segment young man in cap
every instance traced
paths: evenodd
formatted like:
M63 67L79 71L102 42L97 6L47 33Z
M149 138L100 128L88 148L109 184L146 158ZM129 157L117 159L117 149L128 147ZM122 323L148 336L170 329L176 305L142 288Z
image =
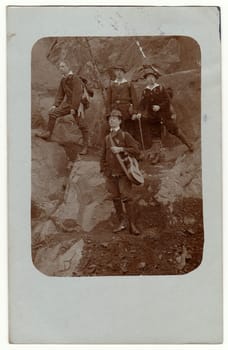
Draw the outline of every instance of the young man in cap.
M193 150L192 145L188 143L183 133L177 125L174 116L174 111L172 106L170 103L170 98L167 91L164 87L157 83L157 79L159 78L160 74L155 68L147 68L144 73L144 77L147 81L147 85L143 91L139 109L141 113L145 116L142 120L143 129L149 131L151 136L151 140L154 145L154 158L152 159L152 163L155 164L159 161L160 155L161 135L162 127L162 123L164 124L169 132L179 138L188 148L192 152Z
M135 224L135 219L132 194L132 183L128 178L121 166L116 156L117 153L121 156L128 154L132 156L136 156L139 155L139 150L137 141L127 132L123 132L120 128L122 117L120 110L112 110L111 114L107 117L110 128L110 134L106 135L100 165L101 171L106 178L106 182L107 188L110 193L119 221L119 225L112 231L115 233L125 230L127 226L126 218L124 213L123 206L124 204L126 211L126 215L128 220L130 233L136 235L141 234Z
M132 120L132 116L137 113L138 105L137 97L135 89L132 83L128 82L125 76L126 71L124 67L120 66L115 66L113 68L116 79L112 81L108 89L107 94L107 99L106 114L109 115L111 110L115 109L119 110L122 114L122 129L134 135L134 124L135 124Z
M84 155L88 153L88 127L84 112L88 97L88 91L85 86L81 78L75 74L71 71L69 63L64 61L59 63L59 69L62 74L62 78L59 85L54 104L49 111L49 119L47 129L47 131L45 131L38 136L49 141L51 138L56 121L56 119L64 116L70 113L74 118L82 134L83 140L83 146L82 150L80 154Z

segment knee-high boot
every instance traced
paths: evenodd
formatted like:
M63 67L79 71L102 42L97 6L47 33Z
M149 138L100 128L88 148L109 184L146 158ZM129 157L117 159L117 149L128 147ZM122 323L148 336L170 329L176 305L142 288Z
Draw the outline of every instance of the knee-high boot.
M79 118L77 114L76 115L75 113L74 118L81 132L83 140L83 147L80 153L82 155L86 155L88 152L88 141L89 137L88 128L87 124L84 119L81 119L82 117Z
M49 117L47 128L47 130L42 132L39 136L40 137L48 141L50 141L52 133L53 133L54 127L56 122L56 118L54 118L50 116Z
M140 233L139 229L136 227L135 222L135 217L133 208L133 204L131 200L130 201L126 201L125 204L126 213L128 218L129 224L129 231L130 233L135 235L139 235Z
M83 141L83 147L80 153L82 155L86 155L88 152L88 132L87 128L81 128L81 130Z
M117 216L119 220L119 225L115 228L113 230L114 233L117 233L123 230L127 227L124 215L122 203L120 199L114 199L113 202L116 212Z

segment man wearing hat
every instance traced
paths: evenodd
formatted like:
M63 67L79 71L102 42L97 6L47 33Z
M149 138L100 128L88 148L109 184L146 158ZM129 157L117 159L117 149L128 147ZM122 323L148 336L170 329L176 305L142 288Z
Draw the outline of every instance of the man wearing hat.
M108 89L107 93L107 97L106 114L109 115L111 110L115 109L119 110L122 114L122 129L129 132L134 135L134 124L135 124L132 120L132 115L137 114L138 104L137 97L135 89L132 83L128 82L125 76L126 71L124 67L120 66L115 66L113 68L116 79L112 81Z
M52 135L56 121L56 119L64 116L70 113L74 118L82 134L83 142L83 148L80 154L86 155L88 151L88 127L84 112L87 106L89 96L92 97L93 93L85 87L85 80L84 80L75 74L71 71L69 62L65 61L59 63L59 69L62 76L56 96L54 104L49 111L49 119L47 129L46 131L40 133L38 136L49 141Z
M121 157L125 155L137 156L140 154L137 141L127 132L122 131L120 127L122 120L122 113L118 110L114 109L108 117L107 117L110 128L110 133L106 135L102 154L100 164L101 171L106 178L107 189L110 193L119 221L119 225L112 231L115 233L121 232L128 227L130 233L136 235L141 234L135 224L135 219L132 195L132 182L128 179L117 158L116 154L119 154ZM124 213L123 204L126 211L126 216Z
M181 130L177 126L175 120L173 117L174 110L170 103L170 98L165 88L157 83L157 79L161 76L157 69L151 67L144 70L144 78L147 82L147 86L145 87L143 91L139 109L145 118L142 118L142 126L143 130L150 133L151 144L154 150L154 157L152 160L152 164L156 164L160 158L161 136L162 127L162 123L165 125L168 131L176 136L188 147L190 151L193 151L192 147L187 141Z

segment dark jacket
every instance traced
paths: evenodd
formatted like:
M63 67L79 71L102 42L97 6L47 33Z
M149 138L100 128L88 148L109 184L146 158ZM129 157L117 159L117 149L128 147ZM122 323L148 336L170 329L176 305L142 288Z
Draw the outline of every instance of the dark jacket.
M56 96L54 105L57 107L63 102L65 95L66 97L66 103L68 103L69 104L71 109L73 109L77 110L81 101L83 93L83 87L84 89L83 83L81 79L75 75L68 75L67 77L63 77L60 82L60 83Z
M101 172L103 172L106 176L117 175L122 175L125 173L124 172L119 163L117 159L115 154L111 151L111 147L112 147L109 135L108 134L105 138L100 164ZM120 152L120 156L126 155L130 155L136 157L140 154L138 143L128 132L123 132L120 128L112 137L114 142L116 146L120 147L124 147L124 152Z
M130 117L130 112L129 114L128 110L131 103L133 107L132 113L136 113L138 108L138 104L136 92L134 87L132 83L127 82L120 83L120 84L114 81L113 81L107 91L107 102L106 111L108 115L110 113L112 109L116 108L120 110L123 114L123 118L126 119Z
M168 95L165 89L165 88L160 85L159 85L152 89L152 90L146 87L143 91L141 100L139 105L139 109L142 114L149 119L154 122L159 122L163 119L170 116L170 103ZM156 112L154 111L153 110L153 105L157 105L160 106L160 110Z

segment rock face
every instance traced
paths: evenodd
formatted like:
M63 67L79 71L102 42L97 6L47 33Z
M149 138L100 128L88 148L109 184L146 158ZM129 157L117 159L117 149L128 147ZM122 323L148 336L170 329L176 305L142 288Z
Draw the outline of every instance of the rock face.
M50 217L55 224L63 230L70 232L75 230L90 231L101 221L107 220L110 217L112 209L112 202L104 200L107 195L105 184L105 180L101 174L98 161L87 160L76 161L69 175L66 169L67 164L66 155L63 148L56 143L50 142L35 137L33 138L32 159L32 206L33 218L37 218L46 216L48 221L43 225L36 227L33 232L40 232L41 238L56 231L48 218Z
M32 200L40 204L62 198L63 184L64 186L67 173L66 171L67 161L65 152L62 147L55 143L47 142L37 137L32 137Z
M199 69L189 70L175 73L164 76L160 79L161 83L166 87L172 88L173 92L173 97L171 101L177 115L177 123L185 133L190 140L194 142L201 138L201 76L200 78L201 73ZM175 137L169 136L175 142ZM200 147L200 143L198 143L197 147ZM173 143L169 145L175 145Z
M182 198L195 198L202 199L201 168L201 160L200 145L198 145L198 149L192 154L183 154L177 158L173 167L164 171L163 172L160 177L161 181L159 187L159 189L155 196L156 200L164 205L172 203Z
M64 275L72 276L72 273L76 271L81 258L84 244L82 239L74 243L69 247L69 242L67 242L68 247L64 246L64 243L60 243L52 247L44 247L39 250L35 257L34 264L41 272L48 276L66 276Z
M110 216L113 207L111 201L105 201L106 194L105 179L101 176L98 161L82 161L84 160L75 162L75 163L68 180L63 202L52 216L55 221L61 226L67 229L67 223L71 222L71 227L76 229L79 225L83 231L88 232L92 230L99 222L107 220Z

